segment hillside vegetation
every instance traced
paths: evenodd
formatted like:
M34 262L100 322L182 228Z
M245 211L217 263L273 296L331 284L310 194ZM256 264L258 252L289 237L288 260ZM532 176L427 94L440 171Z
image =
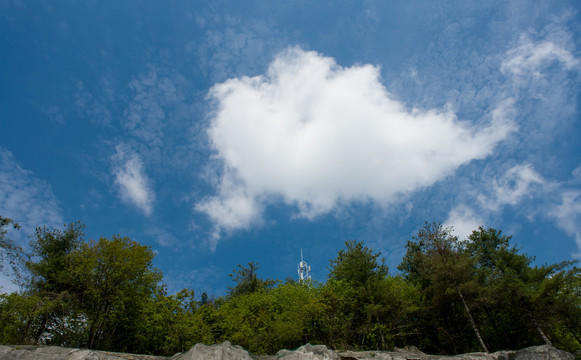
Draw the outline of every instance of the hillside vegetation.
M307 343L317 343L344 350L390 350L395 346L414 345L426 353L447 354L522 348L546 343L571 352L581 348L581 275L573 261L533 267L533 257L522 253L501 230L480 228L471 233L468 241L461 241L440 224L426 223L408 243L397 276L389 271L380 254L361 242L349 240L330 262L327 282L301 283L260 278L258 264L239 265L231 274L233 285L225 296L216 298L187 289L168 296L161 271L153 267L154 251L126 237L115 236L88 241L84 239L84 226L77 221L60 229L38 228L31 244L32 254L26 254L7 238L6 227L16 225L1 216L0 252L17 273L23 289L20 293L0 294L0 344L45 344L123 352L169 355L190 349L196 343L215 344L229 341L257 354L274 354L280 349L293 349Z

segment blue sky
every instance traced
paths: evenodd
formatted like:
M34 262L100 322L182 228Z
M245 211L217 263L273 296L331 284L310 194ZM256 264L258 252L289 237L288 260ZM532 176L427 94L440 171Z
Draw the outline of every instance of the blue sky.
M257 261L263 278L295 277L301 248L317 280L325 281L328 263L349 238L361 240L383 254L393 274L402 257L405 244L425 221L438 221L454 227L456 236L464 237L480 225L501 229L540 264L580 258L581 248L581 127L578 105L581 65L581 20L577 1L343 1L36 1L0 0L0 214L15 219L23 228L12 236L24 245L36 225L59 226L78 219L87 225L87 239L120 234L150 246L158 253L154 264L163 271L170 293L186 287L220 296L231 283L227 275L239 264ZM14 289L4 274L0 283L6 289Z

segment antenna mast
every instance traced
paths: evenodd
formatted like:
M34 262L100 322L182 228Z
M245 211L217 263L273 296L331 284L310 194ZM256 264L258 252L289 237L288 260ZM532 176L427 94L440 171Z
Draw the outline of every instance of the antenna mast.
M303 256L302 247L301 250L301 260L298 266L298 270L299 282L303 284L305 280L310 280L311 278L311 274L310 276L311 267L303 260Z

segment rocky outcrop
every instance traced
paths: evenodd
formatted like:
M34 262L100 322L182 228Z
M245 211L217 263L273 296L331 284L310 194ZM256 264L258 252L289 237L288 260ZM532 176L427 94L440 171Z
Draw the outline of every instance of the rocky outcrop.
M301 347L294 351L282 350L277 353L277 359L292 360L341 360L341 356L336 352L329 349L324 345L314 345L308 344Z
M547 345L531 347L516 351L501 351L493 353L473 353L451 356L429 355L424 353L413 347L397 348L390 352L381 351L345 352L339 352L329 349L323 345L305 345L293 351L289 350L281 350L276 355L268 356L256 356L238 346L226 342L221 344L208 346L199 343L185 353L178 353L171 357L166 357L120 353L92 350L73 349L51 346L44 347L38 346L10 346L0 345L0 360L365 360L574 360L574 355Z
M166 360L169 359L165 357L109 352L104 351L73 349L54 346L8 346L0 345L0 359L3 360Z
M352 351L338 352L329 349L323 345L313 345L307 344L294 351L282 350L277 353L276 360L574 360L574 355L570 353L557 349L551 346L538 346L527 348L517 351L500 351L493 353L484 353L480 352L464 354L452 356L430 355L424 353L420 351L415 347L397 348L390 352L380 351L370 351L356 352Z
M225 342L221 344L208 346L200 343L197 344L187 352L181 354L177 354L170 358L172 360L256 360L256 357L252 355L241 347L239 346L234 346L229 342Z

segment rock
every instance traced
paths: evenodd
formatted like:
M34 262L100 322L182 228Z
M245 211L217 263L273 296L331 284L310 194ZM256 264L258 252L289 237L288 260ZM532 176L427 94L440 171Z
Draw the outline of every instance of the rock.
M525 348L520 350L516 352L515 360L524 360L528 359L543 360L574 360L575 358L573 354L563 351L551 346L545 345L541 346L537 346Z
M413 346L407 346L403 348L399 348L395 347L393 352L389 353L393 360L424 360L428 359L428 355L420 351L417 347Z
M170 360L254 360L258 359L252 355L241 347L239 346L234 346L229 342L225 342L223 343L209 346L199 343L185 353L173 355Z
M514 360L514 359L516 356L516 352L514 351L499 351L491 354L494 359L497 360Z
M82 349L74 349L52 346L10 346L0 345L0 360L211 360L343 360L575 360L575 355L549 346L535 346L516 351L500 351L493 353L471 353L452 356L428 355L413 347L397 348L390 352L382 351L365 351L357 352L353 351L337 352L330 349L323 345L305 345L293 351L287 350L280 350L276 356L255 356L239 346L235 346L228 342L222 344L207 346L199 343L185 353L179 353L171 357L151 356Z
M391 360L391 357L383 357L382 354L377 351L357 351L359 352L351 351L345 351L343 352L339 352L339 357L340 355L341 360L349 360L353 359L362 360Z
M329 349L324 345L315 345L307 344L300 347L294 351L286 350L280 350L277 354L277 359L292 360L341 360L340 355L333 351Z
M0 345L0 359L3 360L165 360L165 357L119 353L82 349L74 349L55 346L8 346Z

